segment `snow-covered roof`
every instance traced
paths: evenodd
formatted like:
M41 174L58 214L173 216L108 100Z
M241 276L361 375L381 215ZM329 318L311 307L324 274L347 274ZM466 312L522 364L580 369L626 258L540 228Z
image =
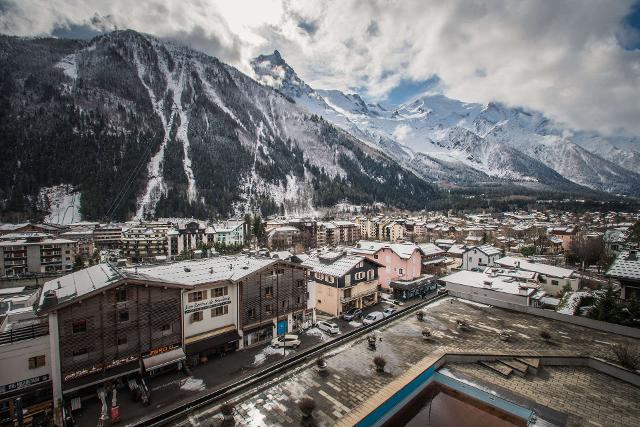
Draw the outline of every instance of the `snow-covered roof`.
M446 253L445 252L445 251L436 245L432 243L426 243L422 244L419 244L420 249L421 249L425 256L430 257L428 256L433 256Z
M502 276L493 277L485 273L463 270L441 278L442 281L467 286L478 288L488 289L499 292L517 295L529 296L537 291L537 287L531 287L531 284L524 283L515 281L514 279Z
M384 249L390 249L401 258L406 259L410 258L416 250L421 251L420 247L411 242L399 243L378 242L366 241L359 241L352 250L353 253L372 255Z
M58 244L72 244L77 242L68 239L52 238L50 239L46 238L39 240L34 240L36 241L25 239L9 240L1 241L0 246L7 246L26 245L24 246L33 245Z
M236 281L261 269L281 261L275 259L239 255L237 256L224 256L178 262L145 267L133 267L124 269L129 277L135 278L139 276L146 280L153 280L192 286L226 280Z
M302 263L302 265L311 268L313 272L324 274L336 277L340 277L346 274L358 264L366 259L365 257L353 255L344 255L336 258L332 261L316 256L311 257Z
M447 251L448 254L455 254L459 255L463 254L466 250L466 245L462 244L453 244Z
M636 251L622 251L617 257L607 271L606 275L613 277L625 279L640 280L640 258Z
M524 270L531 271L546 275L555 277L568 278L574 273L574 270L540 263L531 262L523 258L520 258L507 256L496 260L495 263L499 265L511 268L518 268Z
M472 247L467 249L467 251L476 250L478 250L484 253L485 255L490 256L491 256L503 253L502 252L501 250L491 245L480 245L482 246L478 246Z
M501 268L492 267L487 267L483 272L487 274L491 274L508 277L512 277L517 279L526 280L531 280L535 279L538 273L531 271L520 270Z

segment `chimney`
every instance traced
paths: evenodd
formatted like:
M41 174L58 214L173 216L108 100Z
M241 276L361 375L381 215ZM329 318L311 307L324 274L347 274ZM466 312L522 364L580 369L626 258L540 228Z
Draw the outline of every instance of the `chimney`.
M628 255L627 258L628 261L636 261L637 259L637 251L635 250L630 250Z

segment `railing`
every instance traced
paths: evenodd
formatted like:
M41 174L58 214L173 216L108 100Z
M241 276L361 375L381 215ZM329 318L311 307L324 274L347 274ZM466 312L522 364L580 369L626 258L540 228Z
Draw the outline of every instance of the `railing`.
M134 421L129 426L157 426L166 425L179 418L185 416L194 410L216 402L241 391L257 385L262 381L282 373L294 366L316 357L332 348L337 347L347 341L365 334L396 319L412 313L417 310L434 301L447 296L446 292L392 314L386 318L370 325L365 325L353 331L343 334L332 340L318 345L284 360L271 365L256 373L213 391L191 401L158 413L147 418Z
M39 323L29 326L12 329L0 333L0 345L7 344L48 335L49 333L49 328L48 321L44 323Z

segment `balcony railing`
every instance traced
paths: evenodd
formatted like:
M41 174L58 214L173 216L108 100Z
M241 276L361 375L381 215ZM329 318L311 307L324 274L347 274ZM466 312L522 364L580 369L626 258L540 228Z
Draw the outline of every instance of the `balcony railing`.
M29 326L12 329L0 333L0 345L12 343L20 341L48 335L49 333L49 326L47 322L42 323L37 323Z

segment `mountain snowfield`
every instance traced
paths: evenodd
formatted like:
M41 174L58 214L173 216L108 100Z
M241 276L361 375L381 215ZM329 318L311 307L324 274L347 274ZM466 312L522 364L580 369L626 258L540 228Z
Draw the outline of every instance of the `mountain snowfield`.
M321 116L371 145L385 152L426 179L446 184L461 184L486 181L507 181L530 185L541 184L555 188L575 189L574 183L594 190L631 195L640 195L640 142L640 138L606 137L593 132L577 132L555 123L541 114L521 108L511 108L499 103L480 104L463 102L438 94L421 95L410 103L386 108L378 104L366 104L358 94L346 94L337 90L315 90L305 83L284 60L276 50L272 55L260 55L251 63L258 81L275 87L312 112Z

